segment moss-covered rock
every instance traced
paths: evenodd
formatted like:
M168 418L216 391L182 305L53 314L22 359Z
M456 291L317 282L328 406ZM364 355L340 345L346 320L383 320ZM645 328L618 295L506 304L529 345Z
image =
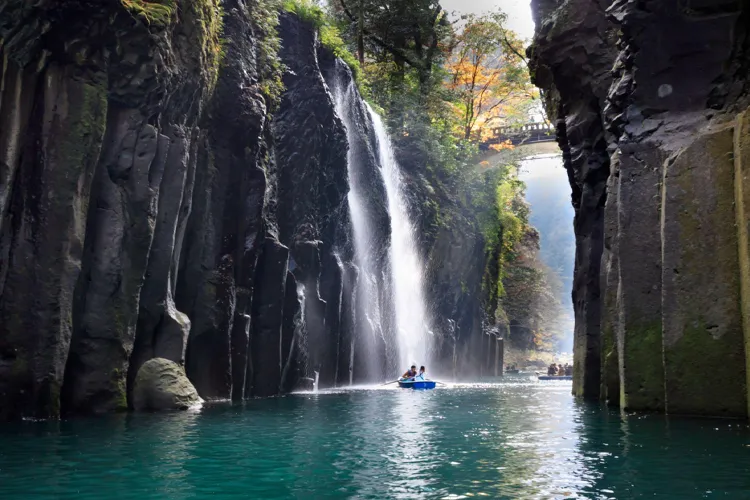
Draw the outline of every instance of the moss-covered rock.
M734 145L735 177L735 202L739 249L739 264L741 284L743 326L745 342L746 364L746 370L748 378L748 387L750 391L750 108L738 116L735 128ZM748 401L750 405L750 395Z
M619 169L617 194L618 202L618 260L620 280L617 312L616 318L620 360L620 381L622 385L621 406L627 410L664 411L664 381L663 370L661 285L662 273L662 244L660 232L654 230L660 225L660 184L662 176L663 155L655 145L645 143L637 145L622 145L619 160Z
M663 242L663 282L662 287L664 356L667 409L669 413L747 416L747 404L745 353L740 306L740 284L737 229L735 223L734 193L733 128L726 126L717 130L710 130L701 135L668 166L664 179L662 228Z
M26 120L20 119L23 109L8 110L10 121L0 134L5 153L22 150L23 156L7 155L11 184L23 188L3 191L14 210L1 212L3 256L0 260L0 413L0 419L17 416L59 417L59 397L73 325L73 289L80 271L86 212L89 202L89 192L105 127L107 109L106 89L98 83L78 79L71 68L52 64L40 82L39 100L34 114ZM1 92L12 91L21 102L31 98L23 92L34 92L34 85L26 90L9 85ZM8 60L6 71L16 64ZM11 70L4 75L11 78Z

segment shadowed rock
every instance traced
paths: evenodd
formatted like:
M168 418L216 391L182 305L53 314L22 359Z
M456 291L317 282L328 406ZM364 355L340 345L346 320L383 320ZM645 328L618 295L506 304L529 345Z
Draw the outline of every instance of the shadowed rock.
M740 305L747 302L747 273L743 273L743 232L748 220L742 206L742 181L731 159L741 150L742 136L729 126L750 103L747 92L750 2L705 2L620 0L599 2L536 0L532 3L538 25L534 44L530 51L534 81L545 89L548 113L558 121L558 139L568 168L576 214L577 257L574 290L576 329L574 393L589 398L603 397L630 410L656 410L677 413L731 416L747 416L746 362ZM604 204L604 226L599 225ZM605 239L603 254L598 240Z

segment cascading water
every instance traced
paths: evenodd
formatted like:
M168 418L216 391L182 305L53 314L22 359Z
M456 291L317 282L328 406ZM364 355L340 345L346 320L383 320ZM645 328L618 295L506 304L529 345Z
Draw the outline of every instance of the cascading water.
M339 78L334 84L332 89L337 113L342 120L346 129L349 146L348 157L348 175L349 187L348 200L354 240L354 263L358 270L358 278L355 293L357 327L360 332L359 338L363 343L362 350L368 354L363 361L364 379L371 379L381 376L378 356L373 354L379 351L379 346L384 340L384 330L382 322L382 312L379 297L378 264L373 250L376 246L376 240L371 221L372 215L368 213L364 184L361 159L364 152L359 150L361 140L356 135L358 130L354 114L359 97L352 82L344 85ZM354 366L354 351L352 347L350 366Z
M418 252L415 226L411 219L402 175L394 153L392 143L380 116L366 105L373 124L378 144L380 166L387 193L388 209L391 220L391 245L389 254L396 322L396 337L398 342L400 366L406 366L411 363L428 364L431 344L431 332L424 295L424 267Z
M396 161L391 142L381 119L370 107L363 103L353 83L338 76L331 85L337 113L345 125L349 145L348 160L349 193L348 198L354 244L354 264L359 272L355 291L357 342L363 342L357 352L364 352L365 373L359 368L366 380L378 379L411 363L427 364L431 345L429 331L430 327L425 305L423 285L423 267L417 248L414 225L411 220L399 165ZM369 136L363 124L369 116L374 134ZM384 226L389 226L390 238Z

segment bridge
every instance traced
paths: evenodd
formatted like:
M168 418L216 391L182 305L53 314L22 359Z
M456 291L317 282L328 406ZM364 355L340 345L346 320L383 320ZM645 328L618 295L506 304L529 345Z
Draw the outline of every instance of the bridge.
M531 123L519 126L511 126L497 127L493 128L491 137L483 142L482 147L484 150L493 144L498 144L509 141L515 146L547 142L553 142L556 140L555 129L552 125L545 123Z

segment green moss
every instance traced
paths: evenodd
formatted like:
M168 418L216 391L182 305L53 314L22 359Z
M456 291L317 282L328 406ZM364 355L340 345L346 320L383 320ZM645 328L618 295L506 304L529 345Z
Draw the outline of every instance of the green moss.
M731 368L740 364L737 359L744 354L739 352L732 336L716 339L712 336L708 325L703 320L695 320L684 332L682 338L665 353L669 376L669 383L672 388L668 394L668 412L675 414L702 414L732 416L745 416L747 410L743 393L740 389L744 384L739 373Z
M301 19L313 25L318 31L320 43L337 57L341 58L351 69L356 81L360 83L362 75L361 67L358 60L349 49L341 36L341 32L337 26L333 24L324 11L317 5L310 0L285 0L282 5L283 10L295 14Z
M142 19L149 24L164 26L170 23L174 17L176 7L175 0L120 0L122 4L129 12Z
M104 84L87 84L81 85L77 90L81 91L77 96L70 95L74 105L70 107L70 114L63 133L58 139L58 148L59 152L57 160L70 168L56 172L60 176L55 182L59 185L65 185L70 173L75 171L77 176L79 171L92 164L98 156L100 143L104 133L107 109L107 91Z
M112 406L114 411L127 411L128 407L127 401L126 378L123 370L117 369L112 370L110 382L113 393Z
M679 239L666 249L669 255L679 252L676 264L680 275L671 289L665 291L676 303L676 310L665 309L665 324L670 328L665 334L666 405L669 413L700 414L723 416L746 416L748 412L744 344L741 328L739 262L736 234L734 199L735 195L733 149L733 134L731 129L723 129L701 136L675 160L665 187L667 203L665 210L671 209L664 224L677 224ZM698 172L710 174L698 176Z
M223 26L223 12L221 0L192 0L184 3L181 12L197 29L192 30L195 45L200 48L202 68L205 70L210 88L214 87L218 77L218 71L222 60L225 55L224 42L222 38Z
M634 410L656 411L664 409L664 371L661 322L655 322L648 325L628 325L625 335L625 341L623 347L623 375L620 404L623 409Z
M750 175L750 109L738 116L734 139L735 181L735 199L736 219L738 232L741 291L741 301L743 321L743 332L745 345L746 361L747 387L750 391L750 236L748 232L748 222L750 218L750 189L745 185ZM748 404L750 405L750 394L748 394ZM750 416L750 406L748 412Z
M190 47L194 47L199 56L200 68L206 76L209 87L213 87L218 76L218 70L224 54L224 48L222 36L223 18L222 0L194 0L178 2L174 0L119 0L127 11L151 27L163 28L178 21L188 26L184 32L188 35Z
M276 108L280 102L284 87L282 80L283 66L278 56L278 52L280 48L280 39L277 32L278 20L278 0L258 0L253 16L257 33L259 71L261 82L261 90L268 104L268 108L272 110Z
M621 399L619 377L619 368L616 342L614 328L608 320L602 330L602 371L601 388L600 392L602 400L614 405L619 403Z
M59 383L55 380L49 381L48 396L49 397L48 404L48 414L51 416L56 417L60 415L61 407L61 387Z

